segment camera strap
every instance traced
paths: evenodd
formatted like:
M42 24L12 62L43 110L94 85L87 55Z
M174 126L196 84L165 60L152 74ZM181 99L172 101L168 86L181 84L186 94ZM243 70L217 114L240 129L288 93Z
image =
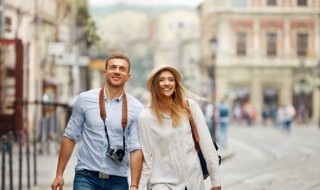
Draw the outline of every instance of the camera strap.
M110 143L108 134L107 129L107 127L105 123L106 116L106 112L104 100L104 88L101 88L99 95L99 102L100 112L100 116L103 121L106 135L108 143L108 148L110 148ZM127 123L127 99L126 94L123 90L123 92L122 99L123 97L122 106L122 118L121 123L123 130L123 149L125 152L125 140L124 131L126 127Z

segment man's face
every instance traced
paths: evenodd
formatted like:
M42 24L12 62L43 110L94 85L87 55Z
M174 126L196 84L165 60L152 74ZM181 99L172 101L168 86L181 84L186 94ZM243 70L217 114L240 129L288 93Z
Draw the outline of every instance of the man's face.
M103 71L104 76L106 80L107 85L111 86L112 87L123 87L126 82L130 77L131 76L129 72L129 65L125 60L116 58L117 59L112 59L108 62L106 70Z

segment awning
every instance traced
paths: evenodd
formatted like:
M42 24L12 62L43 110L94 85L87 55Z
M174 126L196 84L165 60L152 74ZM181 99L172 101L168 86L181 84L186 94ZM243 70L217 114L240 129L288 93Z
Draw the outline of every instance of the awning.
M105 66L105 60L103 59L94 59L96 60L91 60L91 63L90 61L88 68L89 66L89 70L103 70Z

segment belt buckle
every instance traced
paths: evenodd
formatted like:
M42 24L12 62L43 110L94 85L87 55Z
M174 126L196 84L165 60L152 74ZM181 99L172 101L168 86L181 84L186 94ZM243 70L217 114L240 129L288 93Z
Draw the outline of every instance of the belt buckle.
M109 179L109 175L107 174L106 174L99 172L99 178L104 179Z

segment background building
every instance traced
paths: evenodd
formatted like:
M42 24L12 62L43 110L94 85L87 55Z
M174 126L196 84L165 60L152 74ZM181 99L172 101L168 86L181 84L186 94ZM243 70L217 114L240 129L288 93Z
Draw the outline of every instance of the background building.
M89 16L87 9L86 0L31 0L27 3L19 0L11 0L9 1L1 1L1 10L0 14L1 22L1 27L0 78L0 110L1 132L5 133L15 125L14 122L18 122L16 130L26 129L30 130L39 124L35 121L45 116L53 116L56 109L47 109L45 106L41 107L41 103L62 103L67 105L79 92L88 89L87 80L88 82L87 65L89 62L88 53L88 49L95 38L88 39L88 31L94 29L94 24L90 24L88 20ZM15 45L6 43L15 41L21 43L17 51ZM36 112L35 105L39 105L42 112ZM90 37L95 37L93 32Z
M320 2L308 0L237 0L218 1L214 0L206 0L199 7L202 24L201 50L202 54L202 67L211 70L208 74L214 82L215 87L213 91L216 102L226 95L232 105L238 104L243 105L250 101L257 114L259 120L263 109L270 110L281 105L293 104L298 112L303 110L307 117L319 120L319 91L315 87L316 67L320 56L320 28L319 24Z
M121 52L127 54L130 58L134 66L131 71L133 75L125 88L145 103L148 95L145 84L151 70L155 65L164 63L175 66L183 73L183 77L185 84L197 93L201 93L201 74L198 65L200 58L200 20L196 9L184 6L166 6L152 7L133 5L119 3L110 6L102 7L92 7L91 12L99 28L98 32L101 37L101 43L98 45L99 49L94 52L96 59L93 59L90 65L91 72L95 76L91 86L97 87L102 85L103 80L100 73L104 65L104 61L107 56L116 52Z

